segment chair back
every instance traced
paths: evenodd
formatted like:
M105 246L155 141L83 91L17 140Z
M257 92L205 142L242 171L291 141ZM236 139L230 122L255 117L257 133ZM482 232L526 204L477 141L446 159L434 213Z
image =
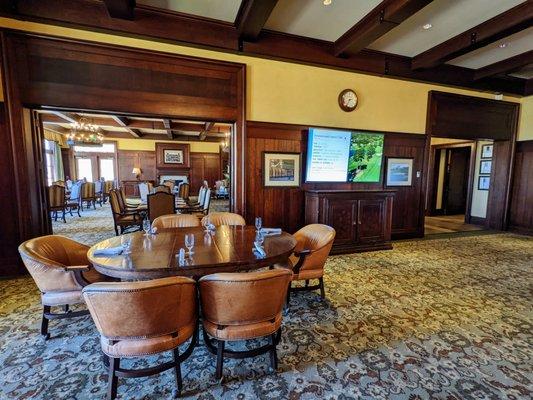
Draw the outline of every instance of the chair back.
M121 196L120 191L117 189L111 189L110 194L109 192L110 199L111 209L114 216L123 214L124 210L124 208L121 204L121 200L120 202Z
M52 185L56 185L63 186L64 188L65 184L65 181L61 180L57 180L57 181L52 182Z
M196 216L189 214L169 214L160 216L154 219L151 226L158 229L177 228L192 227L196 227L200 226L199 220Z
M219 180L215 182L215 188L217 192L218 192L223 185L223 181L221 180Z
M94 184L95 184L95 194L102 194L103 190L103 182L101 180L97 180Z
M103 190L104 194L109 195L110 191L114 188L114 182L112 181L105 181L104 183Z
M162 192L155 192L157 193L147 195L148 217L151 222L158 217L164 215L172 214L175 213L175 198L173 194Z
M82 184L81 189L81 196L82 200L85 199L91 199L95 197L95 183L91 182L86 182Z
M210 205L211 195L211 189L207 189L206 192L204 202L202 207L204 214L208 215Z
M70 193L70 201L75 201L80 199L81 189L82 183L78 182L76 182L72 184L72 185Z
M163 183L163 185L168 187L170 190L171 193L174 189L175 185L175 181L171 180L165 180Z
M24 242L17 248L24 264L41 292L44 293L54 291L68 291L81 289L81 285L75 280L74 275L68 272L63 269L67 266L89 265L87 254L89 247L62 236L56 235L49 235L38 237Z
M214 224L216 226L228 225L231 226L245 226L246 223L243 217L238 214L227 212L214 212L210 213L202 219L201 223L203 226L205 221L208 217L210 223Z
M187 199L189 198L189 189L190 187L188 183L184 183L180 185L178 194L180 198Z
M205 276L199 280L200 294L203 318L214 324L221 325L244 325L270 321L280 315L285 302L289 283L292 277L292 272L281 268L266 271L237 273L222 273Z
M310 254L306 256L304 262L299 271L306 270L323 269L327 258L331 250L336 233L334 229L328 225L318 224L311 224L302 228L293 235L297 242L294 252L299 252L303 250L311 250Z
M165 185L158 185L153 187L152 193L155 193L162 192L170 194L171 192L169 187Z
M65 205L65 187L63 186L54 184L48 188L48 197L49 207L52 208L64 207Z
M133 339L147 339L160 336L175 334L183 328L194 324L197 317L196 290L194 280L186 277L170 277L146 281L134 282L117 282L97 283L86 286L83 290L83 297L99 332L105 338L114 340Z
M202 186L200 189L198 199L198 204L201 206L203 206L203 203L205 199L205 196L207 189Z
M147 197L149 193L149 188L148 183L144 182L140 182L138 186L139 190L139 194L142 201L142 202L146 202L147 201Z

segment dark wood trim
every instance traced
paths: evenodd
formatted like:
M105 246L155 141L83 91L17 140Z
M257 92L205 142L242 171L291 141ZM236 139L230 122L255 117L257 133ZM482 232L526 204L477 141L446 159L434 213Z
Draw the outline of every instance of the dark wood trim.
M435 67L455 58L479 48L483 47L495 41L527 28L530 27L533 20L533 2L529 1L525 1L511 9L484 22L414 57L412 61L412 68L416 70Z
M358 53L376 40L433 1L434 0L384 0L338 39L334 42L334 55L338 56Z
M253 41L257 40L260 33L277 3L279 0L243 0L241 4L236 18L235 23L240 41L244 40Z
M107 9L110 17L114 18L118 18L128 20L134 20L134 12L136 4L136 0L104 0Z
M476 225L485 226L486 224L486 218L478 217L474 216L470 216L468 220L465 222Z
M141 138L143 135L138 129L132 128L129 127L129 119L126 117L117 116L113 115L112 118L117 122L119 126L124 127L133 137L137 138Z
M529 64L533 64L533 50L529 51L509 58L486 66L482 68L477 69L474 74L474 80L477 80L496 75L500 74L504 74L513 72Z

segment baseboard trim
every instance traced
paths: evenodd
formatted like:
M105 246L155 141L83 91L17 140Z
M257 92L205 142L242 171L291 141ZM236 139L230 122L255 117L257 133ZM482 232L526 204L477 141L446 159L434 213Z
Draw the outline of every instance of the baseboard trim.
M486 222L486 218L483 218L474 216L470 216L469 221L470 224L479 225L480 225L484 226Z
M510 226L508 227L508 231L509 231L520 234L531 236L533 236L533 228L516 226Z

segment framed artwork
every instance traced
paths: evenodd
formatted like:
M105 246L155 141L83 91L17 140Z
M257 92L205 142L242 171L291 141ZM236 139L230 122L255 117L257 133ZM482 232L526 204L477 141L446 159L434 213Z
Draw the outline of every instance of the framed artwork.
M490 180L490 176L479 176L478 183L478 190L489 190Z
M167 164L183 164L183 150L178 150L166 149L164 150L163 151L164 163Z
M190 168L190 144L172 143L160 143L156 142L156 168L164 170Z
M479 174L491 174L492 160L482 160L481 159L480 164Z
M386 186L412 186L413 164L413 158L387 158L386 179Z
M300 187L300 175L301 153L273 152L263 152L263 183L265 187Z
M491 144L484 144L486 145L482 145L481 158L492 158L493 152L493 145Z

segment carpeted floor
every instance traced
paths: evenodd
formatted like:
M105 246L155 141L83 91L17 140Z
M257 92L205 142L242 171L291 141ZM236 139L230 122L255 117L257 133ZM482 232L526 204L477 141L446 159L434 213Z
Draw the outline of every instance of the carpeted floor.
M225 379L221 385L214 378L215 359L201 344L183 365L184 397L203 399L448 399L530 399L533 391L532 271L533 267L533 238L509 234L495 234L395 243L394 251L388 251L331 257L326 265L326 301L321 301L316 293L298 293L291 297L290 313L284 318L282 341L279 346L280 367L276 374L268 371L268 355L245 360L227 360L224 371ZM0 399L99 399L105 396L107 374L101 362L98 334L90 318L51 323L52 338L44 343L38 334L40 309L38 293L30 278L0 282L1 303L0 308ZM119 399L170 399L174 389L174 376L170 370L158 376L136 379L119 379ZM146 360L132 362L137 366L147 366Z

